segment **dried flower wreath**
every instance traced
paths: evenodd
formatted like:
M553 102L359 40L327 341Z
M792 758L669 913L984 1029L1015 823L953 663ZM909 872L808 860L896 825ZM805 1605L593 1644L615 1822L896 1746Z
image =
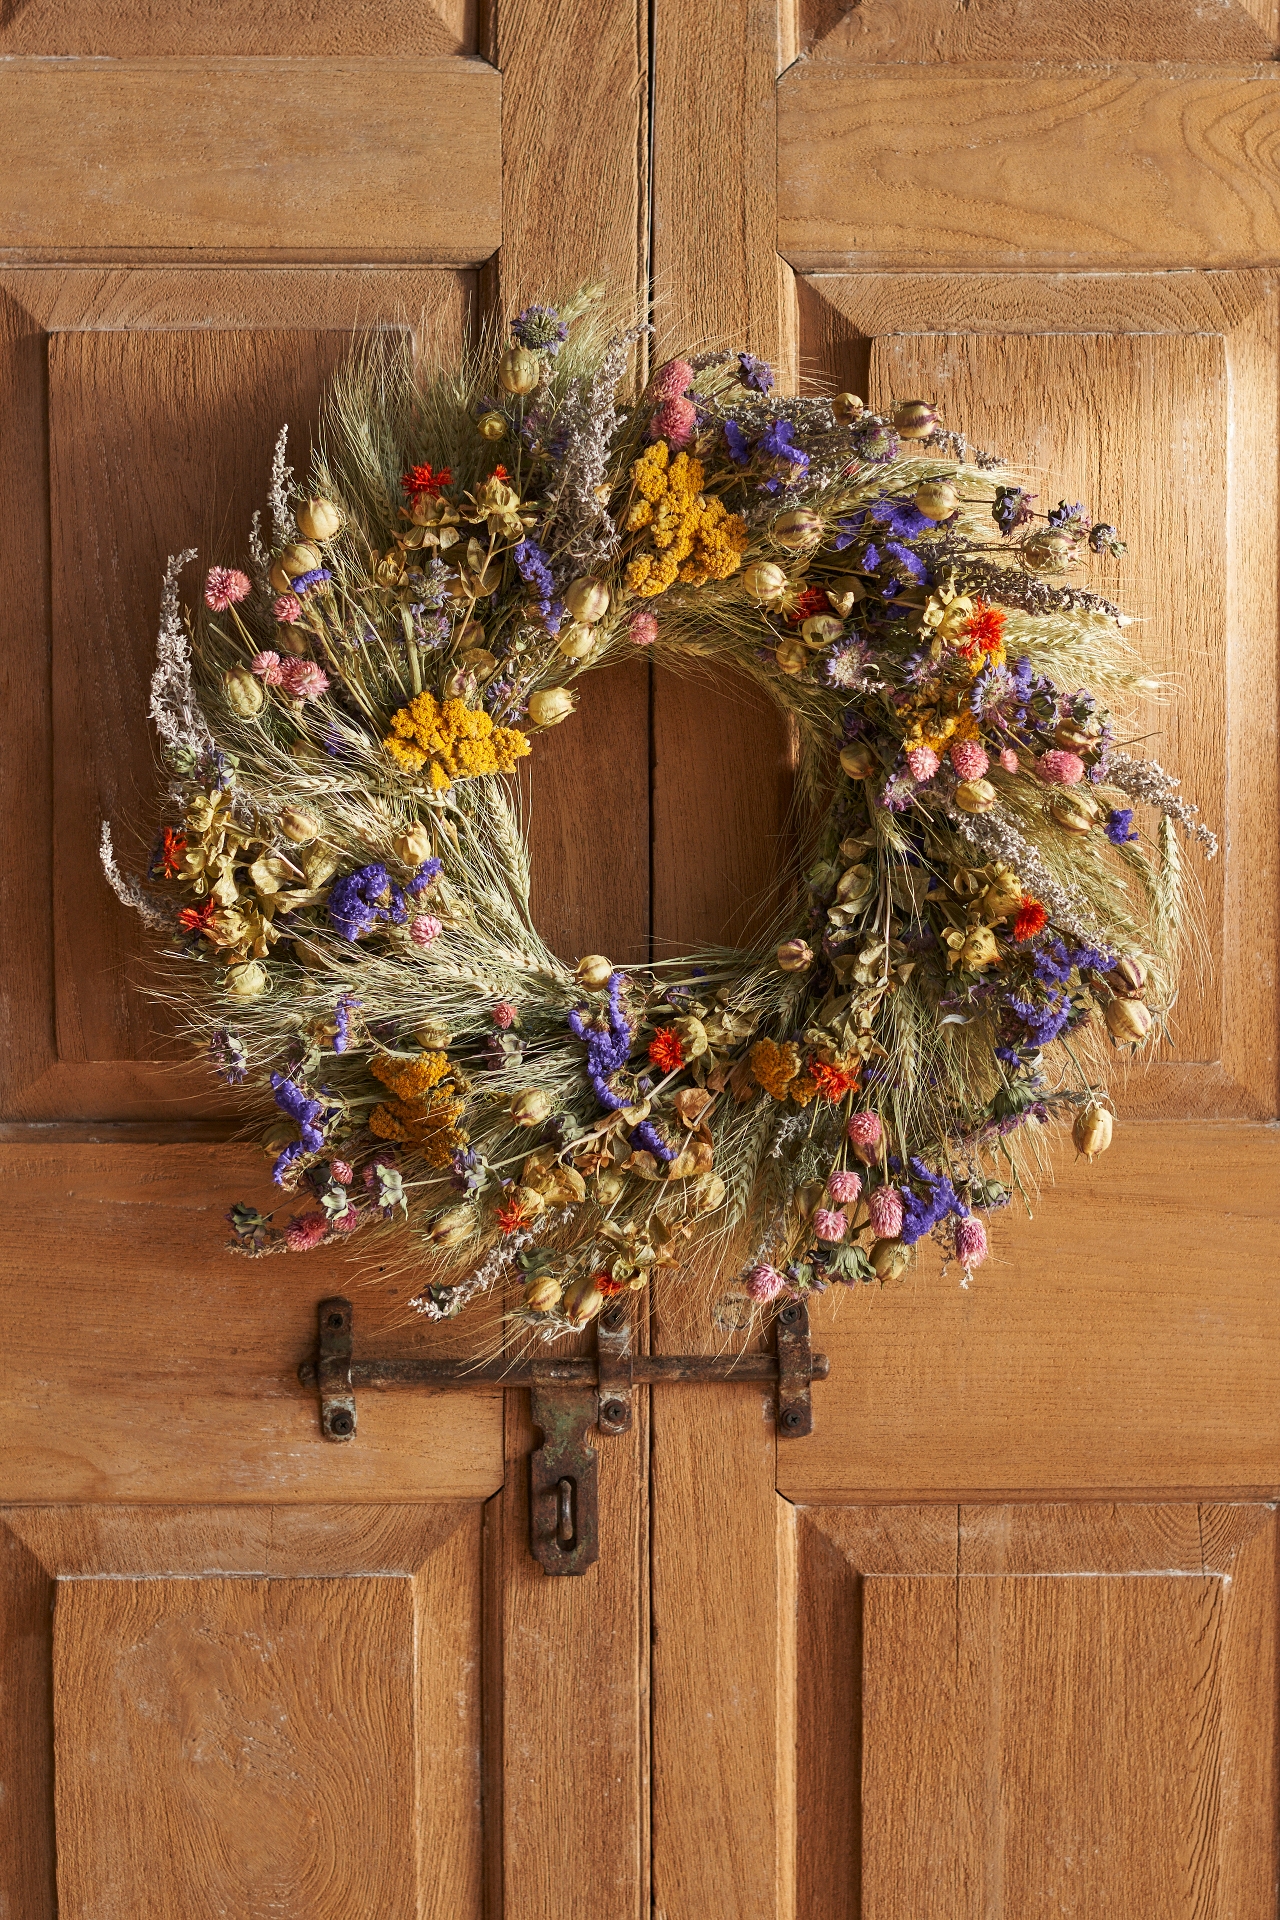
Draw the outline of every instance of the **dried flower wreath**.
M449 368L418 369L396 349L363 352L333 387L309 487L294 489L281 434L270 484L271 548L253 521L249 573L215 565L194 615L179 608L180 554L166 572L151 710L170 784L146 882L122 875L103 825L107 877L160 935L163 987L222 1076L273 1103L266 1144L293 1217L232 1208L233 1248L252 1257L406 1230L422 1313L441 1319L496 1287L518 1321L550 1338L586 1323L611 1294L696 1268L723 1289L727 1262L753 1304L901 1274L930 1233L968 1275L987 1255L986 1217L1020 1186L1018 1147L1060 1118L1090 1158L1112 1140L1104 1042L1136 1050L1157 1034L1172 1003L1183 896L1175 827L1215 849L1171 775L1125 747L1112 711L1154 690L1106 598L1061 578L1092 555L1124 553L1115 531L1066 501L1039 515L1025 486L911 399L879 417L856 398L776 398L769 368L746 352L667 360L636 403L619 400L642 326L608 334L595 288L558 307L532 306ZM570 967L546 948L530 918L528 855L506 773L576 707L572 681L639 646L677 667L749 675L791 716L799 742L797 860L788 908L756 952L717 950L623 970L596 953ZM1155 815L1153 840L1134 826L1135 801Z

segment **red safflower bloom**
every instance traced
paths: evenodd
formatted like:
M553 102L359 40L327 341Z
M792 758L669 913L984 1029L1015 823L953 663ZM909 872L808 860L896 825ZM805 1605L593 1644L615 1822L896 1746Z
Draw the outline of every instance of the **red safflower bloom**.
M606 1270L601 1270L592 1276L593 1283L597 1286L601 1293L607 1297L613 1296L627 1290L629 1283L615 1278Z
M994 652L1002 645L1005 616L1005 612L978 599L974 603L974 610L960 628L966 640L957 649L965 658L972 658L975 652Z
M504 464L499 463L494 469L491 477L505 482L509 479L509 474Z
M1030 896L1023 896L1012 930L1014 942L1026 941L1041 932L1047 923L1048 917L1046 910L1042 903Z
M430 463L413 466L401 478L401 486L414 506L423 496L436 497L452 482L451 469L447 467L434 472Z
M833 1102L838 1100L858 1084L858 1074L817 1060L812 1060L808 1066L808 1072L817 1085L819 1097Z
M826 592L815 587L805 590L786 617L788 624L798 625L806 619L830 611L828 598Z
M496 1218L504 1234L510 1234L529 1226L530 1218L523 1203L512 1201L496 1209Z
M175 878L180 870L181 859L187 844L185 833L166 827L162 831L160 850L157 861L160 876L165 879Z
M217 902L210 897L198 907L189 907L182 910L178 917L180 926L187 930L202 935L207 934L209 924L217 911Z
M673 1028L657 1028L648 1049L649 1061L664 1073L674 1072L685 1065L682 1043Z

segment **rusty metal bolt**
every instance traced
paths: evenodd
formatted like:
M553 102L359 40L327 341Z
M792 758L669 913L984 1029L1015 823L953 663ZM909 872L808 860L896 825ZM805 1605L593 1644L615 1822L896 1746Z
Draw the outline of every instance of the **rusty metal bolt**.
M800 1409L792 1407L784 1411L782 1417L782 1425L785 1430L793 1432L800 1428L803 1424L803 1415Z
M601 1408L601 1419L607 1424L616 1425L626 1420L626 1408L622 1403L615 1401L608 1401Z

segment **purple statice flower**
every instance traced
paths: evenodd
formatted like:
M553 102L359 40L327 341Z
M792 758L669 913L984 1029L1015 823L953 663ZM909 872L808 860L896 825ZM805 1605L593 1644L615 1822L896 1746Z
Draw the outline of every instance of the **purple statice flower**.
M738 356L738 380L743 387L761 394L767 394L772 390L774 383L773 373L769 364L751 353L745 352Z
M290 584L292 592L301 596L332 581L332 572L320 567L293 578Z
M416 897L429 888L438 877L442 869L442 862L439 857L434 856L424 861L407 884L406 891Z
M649 1151L657 1158L666 1163L671 1163L677 1155L651 1122L645 1121L636 1126L629 1137L632 1147Z
M1073 1012L1069 996L1064 992L1051 993L1040 1006L1011 995L1005 1002L1005 1008L1017 1021L1023 1029L1029 1043L1036 1048L1047 1047L1072 1023Z
M1087 533L1090 526L1091 516L1080 502L1070 505L1064 500L1047 514L1047 524L1052 527L1080 534Z
M869 658L869 649L865 642L857 639L849 639L836 644L823 660L821 668L822 678L827 686L843 692L854 692L863 686L867 677Z
M1105 828L1106 836L1114 845L1121 846L1139 838L1137 831L1132 829L1133 809L1125 809L1111 808L1108 813Z
M209 1048L211 1064L228 1085L238 1084L247 1077L248 1067L247 1051L240 1037L227 1029L219 1028L211 1037Z
M558 633L564 614L563 602L556 597L556 590L548 556L532 538L527 537L514 548L514 557L518 572L530 590L540 616L552 636Z
M833 544L836 550L844 551L856 540L867 519L867 511L863 509L841 518L836 523L837 531Z
M736 464L746 466L752 457L753 443L736 422L730 419L724 422L724 435L730 458Z
M904 812L914 804L919 790L914 780L909 773L900 770L891 775L878 797L877 804L893 813Z
M927 1190L922 1198L909 1183L902 1186L903 1222L900 1236L904 1244L913 1245L949 1215L963 1216L966 1210L948 1177L940 1173L934 1173L919 1158L911 1157L909 1164L913 1180Z
M785 465L788 470L787 475L774 477L764 483L764 490L774 492L780 489L785 479L794 482L807 473L811 457L793 443L794 423L784 418L773 421L757 443L757 449L768 457Z
M348 1050L350 1044L352 1015L362 1004L361 1000L352 994L344 992L338 996L335 1008L335 1019L336 1031L333 1042L334 1053L342 1053Z
M323 1145L323 1129L324 1109L323 1103L311 1097L305 1089L284 1075L274 1071L271 1076L275 1104L300 1127L300 1139L285 1148L273 1164L272 1177L276 1185L284 1185L287 1172L291 1165L305 1154L319 1152Z
M331 925L343 938L353 941L383 920L399 924L408 916L403 894L391 881L384 865L375 862L333 882L328 904L328 914Z
M1007 537L1019 527L1029 522L1032 516L1031 502L1036 496L1019 487L1001 486L997 489L991 514L1003 536Z
M899 540L907 540L935 530L935 523L919 511L911 498L882 496L870 509L872 519Z
M608 992L607 1027L603 1030L586 1024L582 1014L575 1009L569 1011L567 1021L570 1031L585 1042L587 1050L587 1076L598 1103L606 1111L615 1112L631 1103L629 1098L616 1092L609 1083L615 1073L625 1066L631 1050L632 1034L620 1001L626 977L616 970L610 977ZM660 1159L669 1162L677 1156L647 1122L633 1132L632 1141L644 1134L643 1145Z
M543 353L554 359L568 337L569 329L568 323L561 321L557 308L532 305L520 313L512 323L511 331L517 342L527 350Z
M1063 986L1069 979L1073 965L1072 957L1064 941L1058 939L1046 942L1038 948L1033 964L1033 971L1037 980L1045 986Z
M928 577L928 569L924 561L912 550L897 540L888 540L885 544L885 550L914 583L924 583Z

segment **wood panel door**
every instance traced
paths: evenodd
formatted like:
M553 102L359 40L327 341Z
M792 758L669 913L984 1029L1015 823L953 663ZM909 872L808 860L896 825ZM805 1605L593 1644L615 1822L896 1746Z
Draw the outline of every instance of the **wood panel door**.
M903 1283L814 1309L815 1342L832 1356L811 1439L776 1446L760 1396L704 1394L691 1432L685 1406L654 1405L654 1908L668 1920L740 1911L808 1920L1011 1919L1034 1913L1257 1916L1274 1912L1279 1801L1275 1501L1280 1485L1276 943L1277 359L1276 15L1270 4L1055 9L1027 3L802 5L794 12L742 0L728 14L659 3L655 39L654 262L676 332L740 338L792 377L856 391L878 406L922 395L978 443L1029 459L1050 486L1125 525L1131 553L1108 579L1138 617L1142 648L1178 685L1180 699L1149 714L1150 750L1182 774L1224 836L1219 861L1195 869L1205 917L1167 1048L1123 1088L1115 1148L1091 1168L1060 1152L1031 1219L1002 1215L995 1254L966 1291L928 1259ZM655 756L716 769L696 790L702 841L733 833L771 739L690 714L680 686L655 683ZM715 869L704 893L687 867L655 900L656 931L707 937L726 910ZM716 192L690 202L687 154L715 151ZM757 833L751 885L766 883L771 850Z

